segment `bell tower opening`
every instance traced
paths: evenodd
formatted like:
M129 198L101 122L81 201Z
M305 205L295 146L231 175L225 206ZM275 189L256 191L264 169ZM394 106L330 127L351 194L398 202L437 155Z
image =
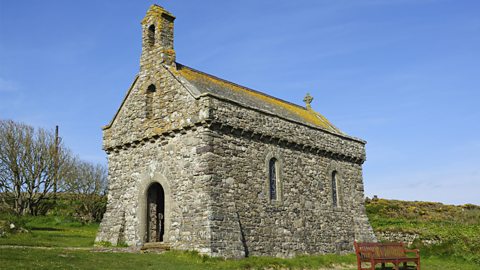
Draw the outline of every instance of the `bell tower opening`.
M148 44L149 46L153 46L155 43L155 25L152 24L148 29Z
M164 242L165 224L165 196L163 187L158 183L154 183L147 189L147 220L146 224L147 242Z

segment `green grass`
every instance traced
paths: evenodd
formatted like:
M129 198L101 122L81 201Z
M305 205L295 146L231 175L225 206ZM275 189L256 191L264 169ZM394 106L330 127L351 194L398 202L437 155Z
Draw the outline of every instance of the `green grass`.
M27 248L0 247L0 269L7 269L201 269L302 269L348 269L356 269L355 255L345 255L301 256L291 259L285 259L266 257L251 257L240 260L226 260L199 255L194 252L171 251L161 254L115 253L102 253L85 250L73 250L66 247L92 247L99 224L85 225L70 218L53 216L35 217L17 217L0 214L0 220L7 224L11 222L27 229L29 233L13 233L5 237L0 237L0 245L31 246ZM476 270L480 268L480 206L448 206L432 203L391 201L381 200L367 202L367 211L374 230L410 232L419 234L421 239L429 239L435 237L442 240L443 244L426 247L417 242L416 246L421 248L422 269L427 270L449 269L456 270ZM39 247L54 247L45 250Z
M370 222L375 231L386 231L412 233L419 235L419 239L415 242L413 246L420 249L422 256L439 256L457 258L472 262L480 265L480 206L471 205L455 206L438 203L424 202L413 202L379 199L375 200L367 201L366 207ZM442 241L439 244L427 246L422 243L422 240L433 240Z
M33 249L15 249L10 248L6 249L0 249L0 265L5 266L3 269L174 269L178 270L187 269L217 269L219 270L240 269L317 269L334 265L350 265L346 269L352 269L355 258L351 255L345 256L335 256L331 255L300 257L292 259L283 259L264 257L253 257L241 260L226 260L218 258L213 258L205 256L201 256L194 252L186 252L172 251L159 254L106 253L100 253L87 251L77 250L51 249L47 250Z
M335 269L356 270L354 255L340 256L331 255L321 256L304 256L291 259L283 259L264 257L254 257L241 260L226 260L201 256L193 252L183 252L173 251L160 254L103 253L97 253L88 251L55 249L44 250L36 249L23 249L1 248L0 253L0 264L3 269L168 269L182 270L193 269L197 270L208 269L214 270L255 269L323 269L335 265ZM460 260L445 259L434 257L422 259L422 269L427 270L477 270L479 266Z
M84 251L60 250L61 249L49 250L21 249L20 250L10 249L3 249L0 255L0 264L7 267L4 269L180 269L212 269L213 262L202 262L201 257L195 258L186 254L171 253L158 255L156 254L139 254L117 253L95 253Z
M81 225L81 223L71 219L63 217L48 216L32 217L19 217L7 216L3 215L0 219L9 221L8 223L14 223L18 227L20 226L25 228L29 232L17 233L13 233L6 237L0 237L0 245L34 246L55 247L89 247L93 246L96 233L98 229L98 224Z

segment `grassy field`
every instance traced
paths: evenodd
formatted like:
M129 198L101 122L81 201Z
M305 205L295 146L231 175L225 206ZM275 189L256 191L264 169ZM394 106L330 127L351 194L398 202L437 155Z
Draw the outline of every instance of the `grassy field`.
M44 217L30 217L18 218L10 216L0 215L0 221L9 223L13 221L19 227L25 228L28 232L12 233L0 238L0 269L7 269L202 269L346 269L356 269L354 255L339 256L335 255L313 256L302 256L290 259L284 259L264 257L252 257L240 260L226 260L199 255L193 252L170 251L160 254L97 252L89 250L93 243L98 224L84 225L72 219L52 216ZM480 251L480 206L448 206L430 203L375 200L367 202L367 211L375 231L399 231L419 234L419 240L433 238L443 240L442 244L428 247L422 245L420 240L414 244L421 248L422 260L422 269L427 270L449 269L456 270L480 270Z
M18 227L26 228L28 232L18 233L13 233L5 237L0 237L0 245L31 246L56 247L92 247L94 243L94 239L99 225L95 223L94 224L84 225L72 219L62 217L48 216L15 218L15 217L3 215L4 216L0 216L0 220L9 221L8 223L14 223Z
M253 257L241 260L225 260L206 257L189 252L178 252L172 251L161 254L102 253L78 250L54 249L43 250L30 248L24 249L0 248L0 264L2 269L171 269L179 270L196 269L200 270L205 269L221 270L238 269L339 269L351 270L356 269L354 255L340 256L331 255L323 256L307 256L290 259L264 258ZM435 257L422 258L422 269L427 270L451 269L456 270L478 270L480 266L462 260L442 259Z
M6 250L2 250L0 257L0 262L9 267L5 269L121 269L200 269L259 269L279 267L301 269L302 266L318 268L324 266L341 263L341 262L350 264L354 258L350 256L339 257L335 256L325 256L305 259L299 258L295 260L285 260L269 258L250 258L243 260L224 260L200 256L194 253L188 252L176 252L172 251L160 254L104 253L96 253L85 251L62 250L58 249L54 250L10 249Z
M460 259L479 264L478 269L480 269L480 206L471 205L457 206L426 202L411 202L379 199L368 201L366 207L370 222L375 231L382 231L399 232L415 234L419 236L412 246L419 248L424 256L440 256ZM426 240L439 242L439 244L431 245L426 245L421 242Z

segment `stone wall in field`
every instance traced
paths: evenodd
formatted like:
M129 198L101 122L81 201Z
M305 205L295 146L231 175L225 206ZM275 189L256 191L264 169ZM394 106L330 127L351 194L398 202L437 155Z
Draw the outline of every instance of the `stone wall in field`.
M421 237L419 234L411 232L391 231L386 230L384 231L376 231L375 234L378 240L384 242L403 242L408 246L413 245L414 241L418 241L425 245L434 245L439 244L443 241L438 237L427 237L429 238Z

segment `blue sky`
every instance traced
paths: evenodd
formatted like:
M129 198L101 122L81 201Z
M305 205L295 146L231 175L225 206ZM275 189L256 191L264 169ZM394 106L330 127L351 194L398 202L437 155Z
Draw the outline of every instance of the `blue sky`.
M101 149L101 127L110 121L139 69L141 46L140 22L149 6L154 3L162 5L175 15L175 47L178 62L301 105L306 91L314 95L313 108L323 114L345 133L367 140L367 160L364 166L365 195L408 200L422 200L458 204L480 202L480 0L401 0L221 1L194 1L68 0L23 1L0 0L0 117L50 129L58 123L64 143L85 160L106 163L106 156Z

